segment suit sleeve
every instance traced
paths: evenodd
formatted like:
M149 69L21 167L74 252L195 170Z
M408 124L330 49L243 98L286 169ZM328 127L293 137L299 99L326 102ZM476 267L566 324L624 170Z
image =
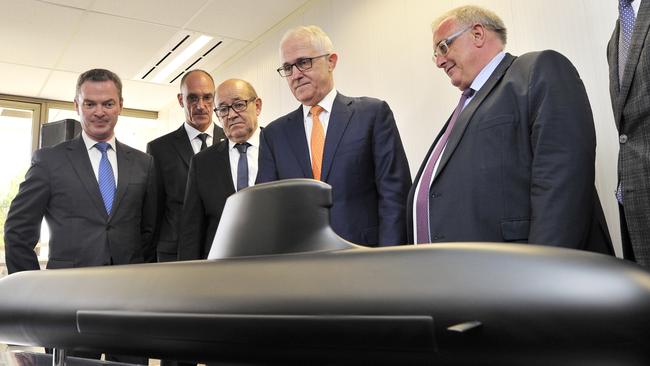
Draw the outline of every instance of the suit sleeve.
M265 129L260 132L260 149L258 159L258 173L256 179L256 183L264 183L278 180L278 177L275 159L274 158L272 144L267 139Z
M49 173L41 158L41 151L37 151L33 156L31 166L26 174L24 182L20 185L18 193L12 202L6 219L4 236L5 244L5 256L8 272L13 273L26 270L36 270L41 269L34 249L39 240L42 220L47 207L50 196Z
M180 220L178 243L178 260L190 260L203 259L206 225L205 210L198 190L197 169L196 158L191 159L183 207Z
M141 223L141 234L143 245L143 254L145 262L156 262L156 243L154 240L154 234L156 230L157 218L158 214L157 211L157 183L155 163L152 157L149 161L147 186L142 208Z
M531 134L531 145L533 152L531 172L531 224L528 242L578 248L587 235L594 205L595 152L596 140L592 112L584 86L576 70L567 58L556 52L547 51L540 53L538 60L533 65L529 83L529 95Z
M373 145L375 172L375 181L378 197L379 239L379 246L397 245L407 243L406 222L406 203L411 184L411 177L407 159L392 111L386 102L382 102L375 122L373 134Z

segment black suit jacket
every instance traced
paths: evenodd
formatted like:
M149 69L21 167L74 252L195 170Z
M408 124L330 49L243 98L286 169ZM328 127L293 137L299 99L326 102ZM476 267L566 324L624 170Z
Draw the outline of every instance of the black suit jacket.
M173 255L177 255L178 230L185 192L190 161L194 154L185 128L183 124L178 129L147 143L147 153L153 156L156 163L158 182L157 186L159 211L157 228L154 238L158 252ZM225 136L222 129L214 124L213 145L225 140Z
M584 86L576 70L568 59L553 50L515 56L507 54L486 82L460 114L440 161L429 194L430 229L432 242L477 241L502 242L522 242L584 249L613 254L613 250L594 183L596 137L592 114ZM407 213L409 240L413 242L413 199L422 171L439 135L429 151L417 175L409 196Z
M12 202L5 225L5 253L7 265L10 273L26 270L35 270L40 268L34 248L39 239L41 222L44 216L50 229L48 269L148 262L155 261L155 248L152 243L156 214L155 171L153 158L116 140L118 183L111 214L107 214L84 142L80 136L55 146L41 149L34 153L30 167L16 197Z
M181 217L180 232L178 244L178 256L179 260L205 259L209 253L227 198L235 193L229 160L228 141L227 139L197 154L191 159L184 204Z
M323 155L322 180L332 186L333 205L331 211L331 225L335 232L345 239L355 243L372 246L404 245L406 240L405 204L411 181L409 167L398 130L391 110L386 102L368 97L348 97L338 93L333 104L327 131ZM259 183L291 178L313 178L310 157L304 125L303 110L301 105L297 110L277 119L266 127L261 133L259 167L257 179Z

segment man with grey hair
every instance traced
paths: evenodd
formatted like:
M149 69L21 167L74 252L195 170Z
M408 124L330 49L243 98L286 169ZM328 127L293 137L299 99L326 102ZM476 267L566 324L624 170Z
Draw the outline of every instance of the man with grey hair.
M313 178L330 184L332 188L331 224L335 232L345 239L360 244L371 246L397 245L406 243L405 203L411 180L407 160L392 112L386 102L373 98L344 96L335 89L333 72L339 59L328 36L317 26L291 28L283 37L280 44L280 56L282 64L277 71L284 78L295 97L302 105L296 110L270 123L262 132L258 183L290 178Z
M93 69L79 75L74 105L81 120L82 132L80 136L52 147L43 148L34 153L31 165L17 195L12 202L5 225L6 263L10 273L41 269L34 249L40 238L41 224L44 217L50 230L49 251L46 269L54 269L154 262L156 250L152 243L156 212L155 172L153 158L116 140L114 129L123 106L121 81L117 75L106 69ZM107 355L108 360L135 363L147 362L145 358ZM98 358L98 354L75 352L76 356Z
M408 208L409 239L414 243L469 241L502 242L518 242L567 247L614 254L594 182L595 151L596 141L592 113L584 86L576 70L567 58L554 51L533 52L516 57L504 52L507 36L506 28L501 19L491 11L475 6L464 6L449 11L432 24L434 61L448 76L455 87L462 91L458 105L432 145L421 166L409 195Z

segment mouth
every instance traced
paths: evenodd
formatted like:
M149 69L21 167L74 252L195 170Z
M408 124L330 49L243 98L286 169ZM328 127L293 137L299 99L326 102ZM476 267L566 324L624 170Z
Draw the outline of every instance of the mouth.
M294 90L297 90L305 86L309 85L309 82L304 82L306 83L299 84L294 87Z
M445 73L449 76L451 76L450 74L452 69L453 70L455 67L455 65L453 65L445 69Z

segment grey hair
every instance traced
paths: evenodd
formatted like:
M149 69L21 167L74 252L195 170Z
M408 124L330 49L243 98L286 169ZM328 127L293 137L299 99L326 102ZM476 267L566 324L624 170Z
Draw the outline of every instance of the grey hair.
M432 22L432 30L435 31L444 20L448 18L454 18L462 27L470 27L475 24L481 24L486 28L496 33L504 45L507 43L507 30L503 21L498 15L490 10L477 6L471 5L467 5L450 10L442 15Z
M284 44L289 38L299 37L308 39L314 49L322 53L333 53L333 46L332 42L328 36L320 27L313 25L308 26L299 26L291 29L286 32L280 41L280 45Z

